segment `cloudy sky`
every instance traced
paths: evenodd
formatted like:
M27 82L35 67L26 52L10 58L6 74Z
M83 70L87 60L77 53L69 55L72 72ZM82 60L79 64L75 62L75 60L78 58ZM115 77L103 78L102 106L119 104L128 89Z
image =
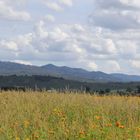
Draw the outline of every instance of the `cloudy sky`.
M140 0L13 0L0 0L0 60L5 61L10 61L35 65L42 65L50 63L60 66L80 67L88 70L99 71L103 71L109 73L120 73L120 72L132 74L140 74L140 4Z

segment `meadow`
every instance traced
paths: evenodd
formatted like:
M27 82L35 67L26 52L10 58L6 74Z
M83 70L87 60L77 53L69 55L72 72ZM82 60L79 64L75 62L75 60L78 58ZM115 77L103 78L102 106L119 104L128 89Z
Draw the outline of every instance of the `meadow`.
M63 93L59 94L55 93L39 92L11 92L1 92L0 95L0 140L140 140L140 97L114 96L101 96L85 94L68 94L70 93L65 94Z

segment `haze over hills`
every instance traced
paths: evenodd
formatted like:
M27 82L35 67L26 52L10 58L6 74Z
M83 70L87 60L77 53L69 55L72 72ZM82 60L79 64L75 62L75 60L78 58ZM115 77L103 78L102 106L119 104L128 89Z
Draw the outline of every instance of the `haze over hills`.
M93 71L89 71L79 68L72 68L64 66L60 67L50 64L42 66L37 66L27 65L10 62L0 62L0 75L35 75L48 76L61 77L70 80L74 80L84 82L136 82L140 81L140 76L135 75L117 74L107 74L103 72L97 71L98 72Z

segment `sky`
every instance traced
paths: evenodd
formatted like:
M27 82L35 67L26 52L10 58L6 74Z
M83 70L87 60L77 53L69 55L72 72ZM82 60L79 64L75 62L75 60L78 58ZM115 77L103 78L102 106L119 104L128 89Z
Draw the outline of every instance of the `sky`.
M108 73L119 73L136 74L140 75L140 0L13 0L0 0L0 61L9 61L33 65L37 65L54 64L60 66L66 66L78 68L83 68L92 71L102 71Z

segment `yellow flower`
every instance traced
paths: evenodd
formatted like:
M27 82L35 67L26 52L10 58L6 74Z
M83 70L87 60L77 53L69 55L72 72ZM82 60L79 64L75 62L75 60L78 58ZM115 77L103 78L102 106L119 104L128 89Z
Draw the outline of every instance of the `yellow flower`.
M30 123L30 122L26 120L25 122L24 120L24 127L27 128L29 127Z
M69 130L67 129L64 131L67 133L69 133Z
M3 130L1 127L0 129L0 134L5 132Z
M20 140L20 138L18 137L16 137L16 140Z
M140 128L138 127L135 129L138 131L140 131Z
M53 133L54 135L54 131L53 130L49 130L48 133L52 135Z
M55 108L53 111L55 113L57 113L58 109Z

